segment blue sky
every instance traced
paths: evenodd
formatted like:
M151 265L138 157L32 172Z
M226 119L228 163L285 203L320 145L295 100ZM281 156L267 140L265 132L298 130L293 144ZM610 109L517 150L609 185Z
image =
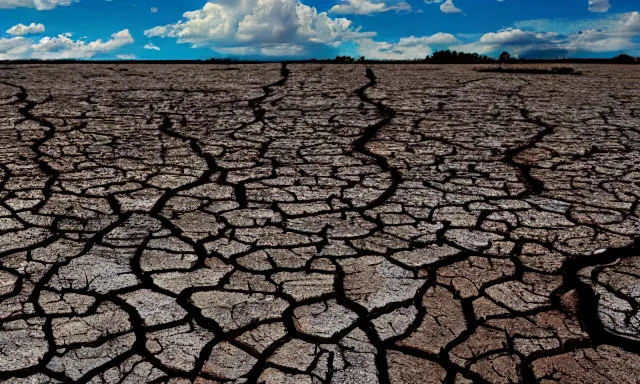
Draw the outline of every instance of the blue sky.
M141 59L203 59L211 57L228 57L254 59L330 58L336 55L364 56L375 59L406 59L423 58L435 50L446 48L495 56L505 49L520 57L610 57L624 52L640 57L640 0L630 0L209 0L0 0L0 59L38 58L43 59L69 58L90 59L136 58Z

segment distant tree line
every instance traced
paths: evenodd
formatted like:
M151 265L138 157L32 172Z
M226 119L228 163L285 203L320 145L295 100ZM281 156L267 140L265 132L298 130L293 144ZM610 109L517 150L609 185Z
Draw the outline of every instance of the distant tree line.
M223 64L233 63L235 60L232 59L227 57L228 58L210 58L203 61L207 62L211 62Z
M420 62L444 64L453 63L494 63L498 61L491 57L474 53L470 54L466 53L447 50L435 51L432 56L428 56L424 59L404 60L384 60L366 59L365 55L357 58L349 56L337 56L331 60L323 60L311 59L310 62L330 62L342 64L373 62L407 62L420 63Z
M332 60L320 60L312 59L311 62L330 62L344 64L384 61L395 62L409 62L418 63L420 62L438 64L484 64L507 63L525 63L529 61L537 61L535 60L518 58L505 51L500 54L497 59L489 56L475 53L469 53L446 50L439 50L421 60L373 60L367 59L363 56L356 58L349 56L337 56ZM621 64L640 64L640 59L626 54L622 54L610 59L596 59L593 61L611 62ZM581 59L557 59L555 60L543 60L546 61L570 61L572 60L581 61Z
M336 56L336 57L333 61L337 63L343 63L347 64L354 63L361 63L366 61L364 60L366 60L364 56L360 56L358 59L348 56Z
M505 51L501 53L497 59L492 57L475 53L468 53L445 50L435 51L432 55L425 58L425 62L441 64L468 64L513 63L535 61L535 59L521 59L513 56L508 52ZM640 58L631 56L626 54L622 54L610 59L596 59L593 61L607 61L622 64L640 64ZM571 61L572 59L557 59L555 60L545 60L548 61L562 61L567 60ZM574 60L580 61L580 59L573 59Z
M444 64L472 64L495 63L496 59L488 56L475 53L468 53L446 50L442 50L438 51L435 51L432 55L425 58L425 61L429 63ZM509 54L505 52L506 55L509 56Z

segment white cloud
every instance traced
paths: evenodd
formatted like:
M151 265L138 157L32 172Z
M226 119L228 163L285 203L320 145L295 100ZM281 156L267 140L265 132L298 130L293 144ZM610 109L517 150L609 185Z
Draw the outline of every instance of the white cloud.
M4 60L11 59L65 59L69 58L82 59L90 59L97 55L110 53L126 45L133 43L134 41L129 31L125 30L112 34L110 39L106 41L98 40L87 42L83 40L73 40L70 33L65 34L61 34L55 37L44 37L37 41L30 38L21 37L3 38L0 39L0 59Z
M358 54L370 59L385 60L402 60L423 59L432 53L432 46L446 46L460 42L452 35L444 33L438 33L430 36L417 37L413 36L402 38L396 43L381 42L377 42L371 39L361 39L357 40L358 46Z
M537 33L526 31L526 32L516 28L514 29L508 29L484 34L480 39L480 44L495 45L522 45L533 44L548 40L554 37L554 34Z
M299 25L297 21L298 17L296 11L297 5L295 1L279 0L266 1L264 0L258 0L252 12L246 15L239 21L235 35L236 40L255 43L259 42L268 43L274 43L287 42L292 40L296 34L296 30Z
M385 42L377 42L371 39L360 39L357 41L358 45L358 54L367 58L378 60L400 60L423 59L432 52L429 46L423 45L419 45L407 47L401 47L397 44Z
M367 15L377 13L390 11L403 12L410 12L412 9L411 5L404 1L400 1L393 4L388 4L382 0L341 0L341 2L330 9L330 13L339 14L354 14Z
M267 56L294 56L304 54L305 50L304 46L300 45L292 44L273 44L275 45L265 46L260 49L260 53Z
M588 3L588 8L590 12L608 12L611 7L611 5L610 0L589 0Z
M463 11L454 5L453 0L446 0L445 2L441 4L440 9L443 13L460 13Z
M561 44L561 47L569 51L607 52L628 50L633 49L637 46L630 37L618 36L612 35L595 30L588 30L581 33L572 35L570 37L566 43Z
M121 60L132 60L136 59L136 55L134 54L120 54L115 57Z
M567 50L574 51L605 52L620 51L626 51L638 48L640 45L634 41L640 34L640 13L636 12L617 15L613 18L604 19L602 25L594 25L593 28L582 30L571 34L564 46Z
M219 53L227 55L241 56L246 55L280 56L297 56L305 53L306 49L303 45L293 44L266 44L259 46L243 46L229 47L215 48Z
M21 59L29 57L30 47L32 43L32 40L27 38L21 37L14 37L12 38L0 38L0 60L15 59Z
M0 9L15 8L23 7L30 8L34 8L38 10L49 10L53 9L57 6L68 6L75 2L77 2L80 0L0 0Z
M640 12L631 12L593 20L576 20L564 22L553 20L533 20L516 23L519 28L511 28L485 34L474 42L453 46L452 49L467 52L474 52L484 54L497 53L503 50L507 50L517 55L528 55L545 53L551 53L557 56L564 56L579 52L606 52L629 51L638 49L640 45L637 41L640 36Z
M437 4L442 3L440 6L440 10L445 13L460 13L463 11L462 10L455 6L453 2L453 0L425 0L423 1L427 4ZM497 2L504 2L504 0L497 0Z
M150 13L156 13L158 12L158 8L156 7L151 7L150 9Z
M160 48L152 43L148 43L143 47L144 49L160 51Z
M454 36L450 34L440 32L430 36L416 37L412 36L403 38L401 38L398 44L401 46L409 46L418 44L431 45L448 45L452 44L459 43L458 39Z
M598 30L604 33L613 34L640 35L640 13L636 12L608 15L604 17L579 20L553 19L543 19L525 20L515 23L515 27L522 29L539 32L548 31L553 31L559 34L566 35L577 34L581 31L592 30L590 29Z
M484 34L478 41L451 47L455 50L465 52L470 52L482 54L488 54L506 50L516 55L521 55L531 51L550 50L557 50L559 41L556 34L550 33L542 33L526 31L516 28L512 28Z
M273 44L287 44L291 46L301 46L307 44L323 44L335 47L339 46L342 42L359 38L366 38L376 36L373 32L361 32L359 28L354 27L352 21L345 18L330 18L326 12L318 12L316 8L307 6L295 0L220 0L216 3L209 2L201 9L183 13L184 19L172 24L154 27L144 32L147 37L177 38L178 43L188 43L195 47L208 46L222 53L236 54L255 53L250 49L242 49L246 46L264 46L267 52L274 52Z
M625 33L636 35L640 35L640 12L632 12L623 15L623 16L619 21L618 31Z
M16 36L20 36L34 34L39 34L44 32L45 28L43 24L38 24L32 23L28 26L21 24L15 25L6 31L6 33L12 35Z

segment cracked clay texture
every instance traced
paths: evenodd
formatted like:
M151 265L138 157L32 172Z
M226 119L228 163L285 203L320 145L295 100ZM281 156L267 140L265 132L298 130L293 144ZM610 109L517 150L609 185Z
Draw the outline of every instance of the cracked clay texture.
M620 66L579 66L582 76L479 73L472 66L372 65L177 65L0 65L0 382L10 384L86 383L105 384L170 383L360 384L387 383L505 383L638 384L640 377L640 68Z

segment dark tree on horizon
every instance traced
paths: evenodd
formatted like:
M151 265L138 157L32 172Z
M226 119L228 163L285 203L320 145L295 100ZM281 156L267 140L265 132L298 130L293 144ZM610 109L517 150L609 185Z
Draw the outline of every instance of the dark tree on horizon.
M442 64L470 64L489 63L493 63L497 60L485 55L480 55L476 53L467 53L448 50L440 50L434 52L431 56L427 56L425 60L428 62Z

